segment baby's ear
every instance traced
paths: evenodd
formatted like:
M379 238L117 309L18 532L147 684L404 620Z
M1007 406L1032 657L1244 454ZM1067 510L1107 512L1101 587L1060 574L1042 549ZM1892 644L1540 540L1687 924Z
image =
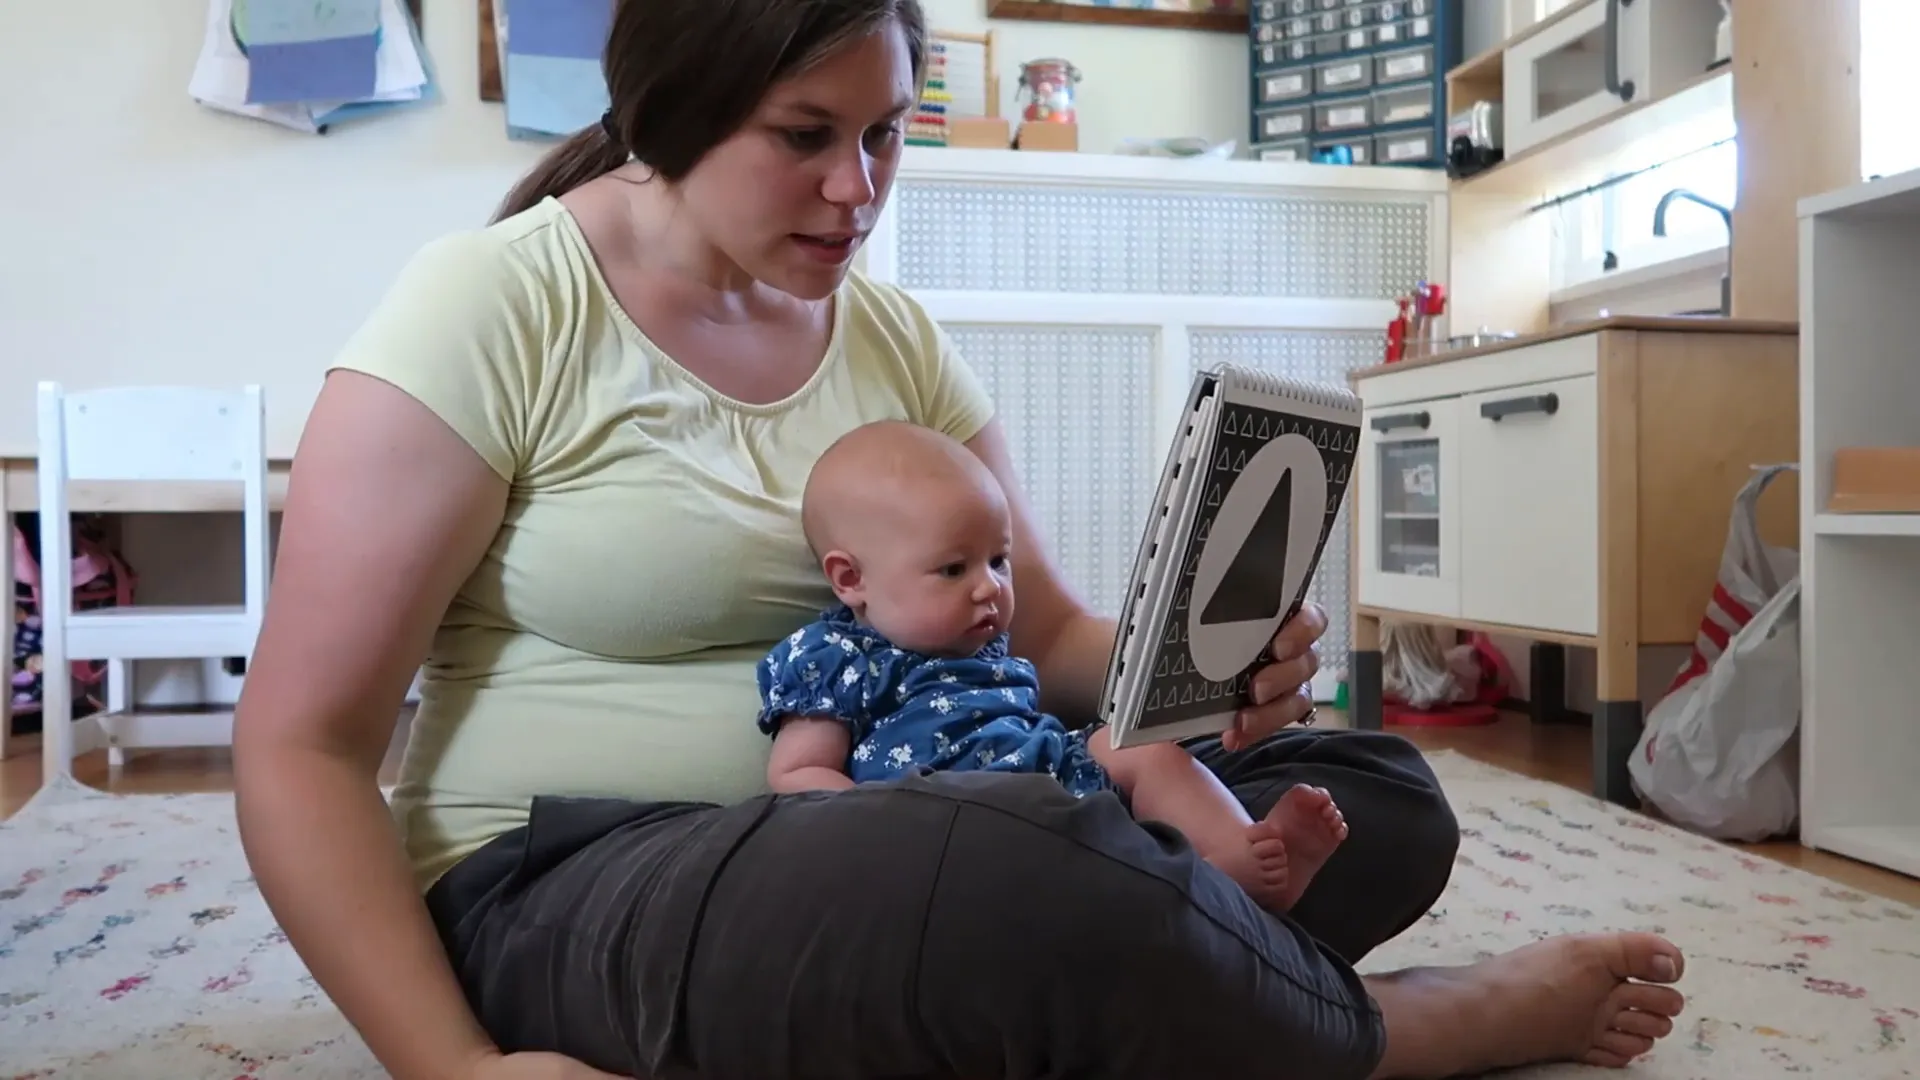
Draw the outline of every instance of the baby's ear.
M843 551L835 550L827 553L822 560L822 568L837 597L845 604L858 608L864 595L863 581L859 566L852 556Z

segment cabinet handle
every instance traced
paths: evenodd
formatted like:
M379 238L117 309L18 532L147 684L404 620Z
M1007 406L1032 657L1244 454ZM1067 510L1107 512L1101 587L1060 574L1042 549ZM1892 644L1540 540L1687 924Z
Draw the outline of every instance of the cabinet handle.
M1606 0L1604 37L1605 43L1605 52L1603 64L1606 90L1624 102L1633 100L1636 88L1633 80L1622 80L1620 76L1619 51L1620 28L1619 23L1620 8L1631 4L1633 0Z
M1509 415L1537 412L1550 416L1557 413L1559 402L1557 393L1550 393L1483 402L1479 410L1482 417L1496 422Z
M1430 427L1431 418L1429 413L1425 411L1395 414L1375 417L1371 422L1373 429L1380 432L1387 432L1400 428L1408 427L1426 429Z

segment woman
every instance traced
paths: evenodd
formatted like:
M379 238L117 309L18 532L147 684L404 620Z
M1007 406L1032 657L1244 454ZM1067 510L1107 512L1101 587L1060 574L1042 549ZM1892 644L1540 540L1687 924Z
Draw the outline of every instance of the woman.
M1013 493L1023 594L1014 646L1037 662L1050 712L1090 716L1115 630L1072 598L1039 546L989 400L934 323L904 295L848 272L889 191L927 48L916 0L651 0L619 6L606 51L609 115L559 148L510 195L493 227L429 244L405 271L329 374L296 457L269 611L240 706L235 745L241 833L265 898L320 983L397 1080L635 1077L1428 1076L1557 1057L1619 1065L1671 1030L1679 952L1646 934L1553 940L1471 967L1360 978L1349 965L1415 920L1443 889L1457 836L1445 802L1417 753L1389 736L1303 730L1323 613L1311 608L1282 630L1236 731L1192 747L1254 810L1299 781L1330 789L1351 822L1351 837L1285 922L1264 916L1164 828L1134 825L1111 799L1073 801L1048 781L974 774L783 798L762 794L767 745L754 726L754 660L829 600L800 537L797 502L809 464L836 435L870 419L911 419L963 440ZM375 783L405 689L424 661L428 677L390 813Z

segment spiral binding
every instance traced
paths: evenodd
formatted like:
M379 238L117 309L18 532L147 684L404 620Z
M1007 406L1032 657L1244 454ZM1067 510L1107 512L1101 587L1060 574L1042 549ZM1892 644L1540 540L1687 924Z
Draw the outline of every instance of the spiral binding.
M1230 385L1333 410L1357 410L1360 406L1359 396L1349 389L1335 384L1313 382L1260 369L1229 363L1218 363L1211 369L1214 375Z

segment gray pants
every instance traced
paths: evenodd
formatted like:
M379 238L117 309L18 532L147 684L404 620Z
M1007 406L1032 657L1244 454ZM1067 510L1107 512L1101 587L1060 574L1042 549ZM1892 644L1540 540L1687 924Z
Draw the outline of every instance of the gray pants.
M1351 964L1416 921L1444 890L1458 841L1457 826L1431 772L1410 744L1383 733L1290 730L1236 756L1207 739L1189 745L1258 815L1297 782L1326 787L1342 806L1352 832L1287 920L1265 914L1167 827L1134 821L1111 794L1075 800L1049 778L972 773L932 776L827 795L769 796L732 806L539 799L528 824L465 859L429 891L428 903L472 1006L503 1049L554 1049L617 1075L712 1080L976 1080L1098 1076L1110 1080L1341 1080L1366 1077L1383 1051L1380 1021Z

